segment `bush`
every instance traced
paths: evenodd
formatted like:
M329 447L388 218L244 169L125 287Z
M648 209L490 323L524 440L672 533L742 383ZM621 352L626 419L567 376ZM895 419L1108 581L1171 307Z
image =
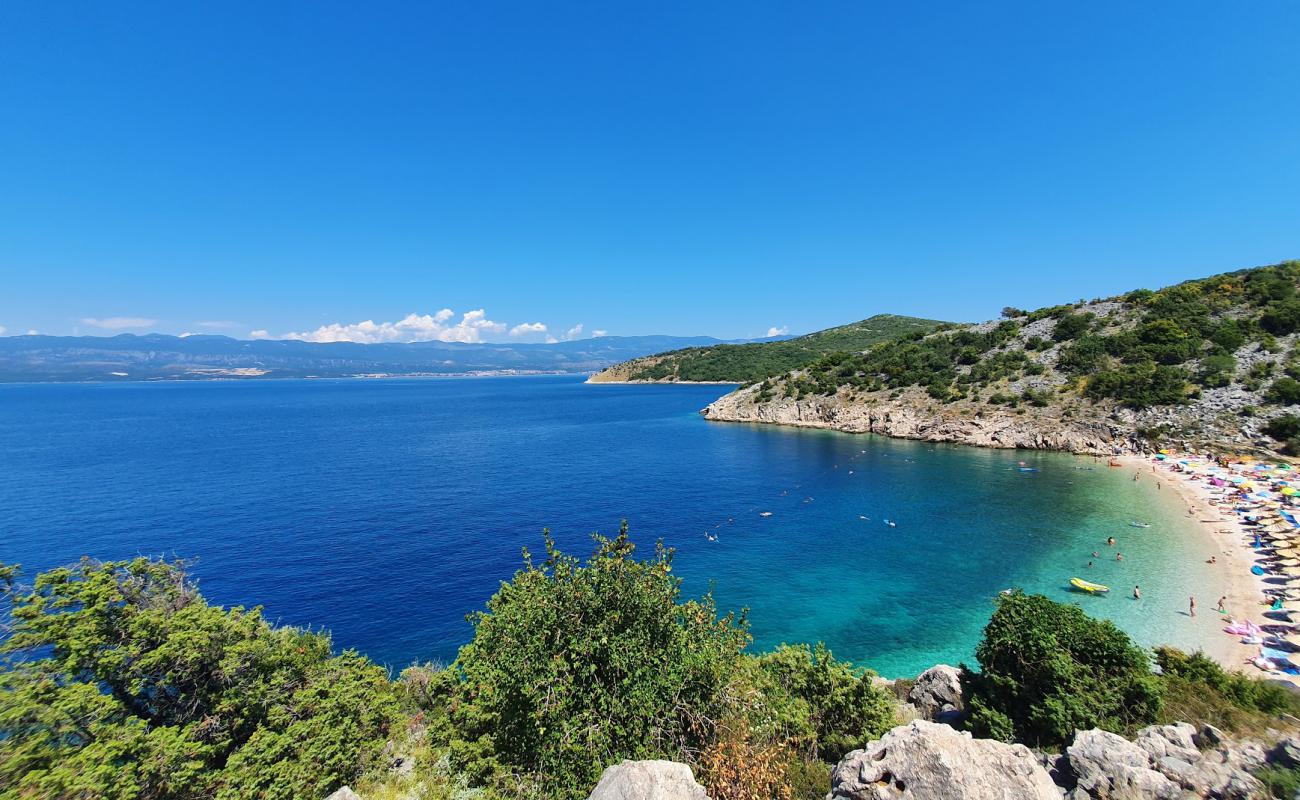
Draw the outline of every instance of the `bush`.
M1294 332L1300 328L1300 300L1288 299L1271 303L1266 307L1259 320L1260 327L1265 331L1276 336L1286 335Z
M1300 417L1293 414L1285 414L1271 420L1264 425L1262 429L1265 434L1278 441L1287 441L1300 435Z
M1300 382L1290 377L1281 377L1274 381L1266 393L1266 399L1270 402L1285 405L1293 405L1300 404Z
M625 525L615 539L596 536L597 550L584 564L559 552L547 534L545 562L535 565L525 551L525 566L488 601L486 611L472 615L474 639L462 648L454 665L461 681L452 720L459 745L453 745L453 760L474 774L485 775L500 766L509 772L533 777L550 797L585 797L605 767L622 759L669 758L703 750L711 741L710 720L722 720L727 710L725 690L741 662L741 652L749 640L745 621L729 614L719 618L711 596L678 604L681 581L672 575L672 552L659 544L649 560L637 561Z
M783 697L796 708L785 713L781 738L797 743L805 757L835 762L851 751L882 735L897 723L891 693L872 685L872 673L855 674L844 662L836 661L822 643L814 647L783 645L772 652L758 657L757 664L776 687L777 693L768 692L768 697ZM805 723L810 730L812 737L800 737L799 730Z
M1108 370L1095 373L1087 384L1086 393L1092 398L1112 398L1132 408L1144 408L1155 405L1163 405L1184 403L1188 399L1187 388L1189 377L1181 368L1145 362L1127 366L1119 370Z
M1042 596L1017 592L1001 597L975 653L981 669L977 675L966 670L967 699L972 712L969 725L977 735L1006 740L1016 739L1032 746L1057 747L1069 742L1076 729L1101 728L1119 733L1153 721L1161 708L1161 685L1151 671L1146 653L1111 622L1091 619L1076 606L1060 604Z
M324 796L377 761L397 712L397 702L384 670L351 651L332 657L328 635L270 626L256 609L209 607L186 576L183 564L140 559L128 562L84 562L38 575L30 591L13 588L14 568L0 568L0 577L8 578L13 632L3 649L13 656L0 671L0 787L13 797L186 799L259 797L269 800Z
M1094 318L1092 314L1080 314L1065 312L1059 316L1052 334L1054 340L1060 342L1072 340L1087 332L1091 326Z

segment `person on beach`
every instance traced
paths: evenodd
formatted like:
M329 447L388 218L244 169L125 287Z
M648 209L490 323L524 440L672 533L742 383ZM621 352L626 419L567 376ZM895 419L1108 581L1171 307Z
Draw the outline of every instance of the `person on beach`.
M1133 591L1133 599L1137 600L1141 599L1140 587L1136 584Z
M1107 538L1106 544L1109 546L1113 546L1117 543L1113 536Z
M1217 611L1222 614L1227 614L1225 606L1226 600L1226 596L1221 596L1218 601L1217 607Z
M1196 616L1196 602L1194 596L1189 597L1189 616L1194 617Z
M1205 563L1210 564L1212 565L1217 563L1217 556L1211 556L1211 558L1207 559Z

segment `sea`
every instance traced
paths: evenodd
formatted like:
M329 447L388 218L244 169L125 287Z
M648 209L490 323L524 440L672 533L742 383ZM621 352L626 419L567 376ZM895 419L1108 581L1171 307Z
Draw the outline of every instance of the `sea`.
M1016 587L1082 606L1089 614L1113 620L1144 645L1168 643L1191 649L1217 635L1217 614L1185 615L1189 594L1212 610L1220 577L1204 561L1216 551L1158 479L1087 457L1032 451L992 450L787 427L707 422L698 411L731 387L714 385L592 385L575 376L0 385L0 562L23 564L25 578L85 556L108 561L143 556L188 559L206 599L225 606L261 606L274 622L329 631L337 649L354 648L395 670L416 662L450 661L473 634L468 619L520 566L523 547L540 553L546 528L568 553L588 554L593 531L613 535L623 520L643 553L661 539L676 551L674 567L687 597L712 592L721 610L747 610L755 652L783 643L824 642L840 658L890 677L913 675L936 663L969 662L1000 591ZM1074 576L1113 587L1106 596L1081 595L1068 587Z

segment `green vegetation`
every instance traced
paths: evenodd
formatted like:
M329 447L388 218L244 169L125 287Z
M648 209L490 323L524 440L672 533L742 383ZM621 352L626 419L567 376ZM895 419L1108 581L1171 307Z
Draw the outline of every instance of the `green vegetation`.
M637 560L625 529L613 539L596 536L597 550L586 562L563 555L547 536L545 561L534 563L525 552L525 565L472 619L476 634L450 667L412 666L393 682L384 670L352 651L332 656L328 636L266 624L258 609L224 609L206 604L181 565L147 560L103 564L91 561L39 575L31 589L16 588L17 568L0 566L0 582L9 587L12 623L0 677L0 800L107 798L114 800L274 800L324 796L345 782L366 787L372 797L396 796L385 773L392 747L419 755L420 770L407 778L427 798L447 798L477 786L479 798L585 798L605 767L624 758L670 758L690 763L715 799L822 797L832 761L896 725L894 698L820 646L784 646L760 656L744 652L750 640L744 616L719 615L710 597L683 601L670 550L660 546L646 560Z
M1300 262L1294 261L1192 281L1156 291L1138 290L1113 300L1117 307L1103 317L1069 304L1025 313L1009 307L1016 317L980 327L942 327L930 335L919 332L885 341L861 353L835 352L824 355L793 374L765 386L766 396L794 398L850 392L898 391L912 387L924 389L931 398L945 403L990 388L1001 392L1006 383L1030 376L1054 375L1076 396L1138 408L1184 403L1204 389L1226 386L1236 378L1235 351L1252 341L1268 352L1278 352L1277 337L1300 330ZM1300 368L1296 374L1274 380L1267 395L1271 403L1300 404ZM1266 362L1242 379L1247 388L1262 389L1273 365ZM1022 326L1052 319L1050 337L1021 335ZM1043 355L1055 350L1055 365Z
M614 367L615 371L627 369L627 380L720 381L724 382L753 383L803 367L828 353L840 351L859 351L904 334L931 331L941 324L937 321L892 315L877 315L865 320L782 341L690 348L634 361Z
M810 799L824 796L832 763L896 725L896 696L911 685L902 680L889 692L821 646L783 645L763 655L744 652L749 640L745 616L720 615L710 597L682 600L670 550L658 545L649 559L637 560L625 528L615 538L596 537L596 550L586 561L564 555L547 535L545 559L537 564L525 553L524 567L472 618L475 634L453 664L409 667L395 680L354 651L332 656L326 635L267 625L257 609L222 609L205 603L179 562L90 562L41 574L29 590L16 587L17 568L0 566L12 616L0 680L0 799L218 800L320 798L345 782L359 787L370 800L478 798L584 798L606 766L626 758L668 758L688 763L715 800ZM1283 688L1224 670L1203 655L1158 648L1154 673L1149 655L1114 626L1044 597L1016 593L1001 597L976 652L982 671L963 676L975 734L1052 748L1069 742L1076 728L1098 727L1126 734L1149 722L1181 720L1236 731L1261 730L1285 714L1300 715L1300 700ZM1294 784L1296 772L1275 769L1259 775L1275 792ZM414 772L393 776L387 768L394 755L417 758Z
M1162 686L1151 670L1148 655L1111 622L1092 619L1076 606L1057 603L1045 597L1017 592L1001 597L976 651L980 673L965 672L967 699L971 713L969 725L976 735L1037 746L1060 747L1072 740L1075 730L1095 727L1122 733L1155 720L1161 708Z
M1165 689L1161 722L1187 721L1196 724L1211 724L1224 730L1240 732L1260 730L1280 714L1300 715L1300 697L1280 685L1225 670L1218 663L1199 652L1190 655L1173 648L1161 647L1155 650L1156 662L1160 668Z
M12 627L0 680L0 798L148 798L284 799L319 797L377 763L399 709L386 673L352 651L333 657L328 635L270 626L256 609L221 609L205 604L179 565L139 559L129 562L90 562L41 574L30 591L15 590L16 568L0 568L11 605Z

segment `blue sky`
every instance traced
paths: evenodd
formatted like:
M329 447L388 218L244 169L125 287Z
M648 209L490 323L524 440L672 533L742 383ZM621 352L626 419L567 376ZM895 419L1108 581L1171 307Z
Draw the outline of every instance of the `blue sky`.
M773 328L804 332L886 311L969 321L994 316L1004 304L1035 307L1300 256L1300 4L1292 0L1052 3L485 2L467 3L59 3L10 0L0 6L0 321L8 333L215 332L243 336L335 331L338 336L510 339L513 327L541 323L518 337L659 333L761 336Z

